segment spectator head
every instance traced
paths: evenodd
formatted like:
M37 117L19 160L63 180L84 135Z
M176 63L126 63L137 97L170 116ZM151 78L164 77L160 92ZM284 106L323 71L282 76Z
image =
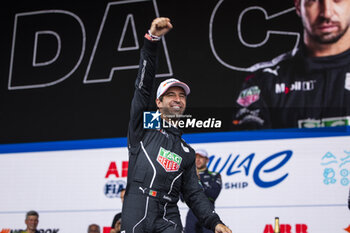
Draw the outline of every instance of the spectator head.
M88 233L100 233L100 226L96 224L90 224L88 228Z
M35 232L37 228L39 221L39 215L37 211L31 210L26 213L25 223L27 227L27 231L30 232Z
M209 162L209 157L207 151L203 149L197 149L195 153L196 153L196 168L199 170L204 170L207 166L208 160Z

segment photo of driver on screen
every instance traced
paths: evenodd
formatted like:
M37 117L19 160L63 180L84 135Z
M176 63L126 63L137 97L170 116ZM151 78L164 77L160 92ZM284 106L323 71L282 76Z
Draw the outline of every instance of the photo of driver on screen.
M235 109L232 124L238 129L286 128L308 128L350 125L350 44L350 0L339 1L327 0L294 0L296 12L300 16L303 27L303 42L297 49L277 57L274 61L275 65L261 70L246 77L244 83L238 96L235 100Z

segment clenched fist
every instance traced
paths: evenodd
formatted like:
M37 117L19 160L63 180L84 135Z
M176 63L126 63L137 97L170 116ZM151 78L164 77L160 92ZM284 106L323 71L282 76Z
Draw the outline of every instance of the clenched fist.
M164 35L173 28L172 24L170 23L170 19L165 17L162 17L154 19L152 23L150 28L150 32L152 35L160 37Z

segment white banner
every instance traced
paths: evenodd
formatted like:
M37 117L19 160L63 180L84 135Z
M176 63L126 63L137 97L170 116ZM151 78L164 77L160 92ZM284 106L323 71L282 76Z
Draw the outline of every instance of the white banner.
M209 170L222 173L223 188L216 202L216 209L223 220L234 232L265 233L271 232L275 217L280 217L281 233L339 233L350 232L350 212L347 206L350 175L350 135L341 137L330 137L249 141L196 143L190 144L195 148L205 148L210 156ZM43 232L56 232L65 233L86 232L89 224L96 223L107 232L115 214L121 211L121 203L118 191L125 186L128 163L127 148L114 148L90 149L0 154L0 232L4 229L25 229L24 219L26 211L35 210L40 214L39 229ZM179 203L183 223L185 226L185 218L188 209L184 203Z

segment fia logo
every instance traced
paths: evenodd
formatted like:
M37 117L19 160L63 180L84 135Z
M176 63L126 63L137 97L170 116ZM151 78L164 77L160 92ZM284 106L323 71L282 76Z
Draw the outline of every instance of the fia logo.
M161 113L157 110L156 112L144 112L143 117L143 128L146 129L160 129L160 117Z
M105 184L104 188L104 192L105 196L109 198L113 198L120 197L120 194L123 189L125 189L126 185L126 182L123 180L110 180Z

